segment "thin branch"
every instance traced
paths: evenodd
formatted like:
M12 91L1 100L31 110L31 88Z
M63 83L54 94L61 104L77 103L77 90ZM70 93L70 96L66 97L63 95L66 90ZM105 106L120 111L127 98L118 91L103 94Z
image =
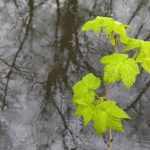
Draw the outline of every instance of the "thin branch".
M11 75L13 72L13 68L15 68L15 66L17 58L19 55L21 51L28 36L29 31L31 26L33 14L33 9L34 11L33 6L34 0L30 0L28 1L29 11L29 18L28 22L26 26L26 30L24 31L26 31L23 39L22 40L20 45L16 53L12 62L11 67L9 71L6 76L7 79L5 88L4 92L4 96L2 102L2 109L3 111L6 104L6 98L7 94L8 86L11 76Z
M145 3L143 0L141 0L136 9L130 18L128 22L129 25L135 16L140 10Z
M108 146L108 150L112 150L112 143L113 139L112 135L112 131L113 130L109 129L108 134L109 142ZM105 86L104 92L104 96L106 99L107 101L107 96L109 85L107 83Z
M128 106L123 110L127 111L132 108L135 107L135 106L145 93L147 91L150 86L150 81L148 82L147 82L145 86L142 90L137 96L135 100Z
M109 145L108 150L112 150L112 141L113 143L112 131L110 128L108 132L109 140ZM116 35L113 34L113 36L115 40L115 42L113 48L114 52L118 52L117 45L117 39ZM105 86L104 92L104 96L106 99L107 101L107 95L109 86L107 83Z
M109 129L109 150L112 150L112 144L113 140L112 133L111 129Z
M5 86L3 99L1 108L3 111L6 105L6 98L8 90L8 86L10 78L8 78Z
M15 0L13 0L16 7L18 8L19 7L17 1Z
M144 40L146 40L146 41L150 39L150 32L148 35Z
M63 114L60 110L56 103L53 99L53 97L51 100L58 113L60 116L64 126L65 130L68 130L70 134L75 145L76 145L76 143L72 130L70 130L70 129ZM51 97L52 97L52 96L51 95Z
M135 34L135 38L139 38L138 37L140 33L143 28L143 24L141 24L136 35Z

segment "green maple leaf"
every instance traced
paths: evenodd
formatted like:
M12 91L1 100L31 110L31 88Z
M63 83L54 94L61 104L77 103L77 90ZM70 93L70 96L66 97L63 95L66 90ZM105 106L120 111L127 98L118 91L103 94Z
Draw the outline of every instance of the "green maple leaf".
M96 19L94 20L91 21L91 20L85 23L82 27L82 31L88 31L93 30L95 34L98 34L102 29L103 28L100 21Z
M141 40L132 38L128 38L128 43L125 44L125 46L123 50L126 51L132 50L138 48L140 48L141 44L143 41Z
M93 119L94 121L94 128L98 135L100 135L104 133L107 129L107 128L121 132L124 132L124 128L123 130L121 119L125 118L126 119L130 119L130 117L120 108L116 105L115 101L105 101L100 103L96 106L97 110L96 114Z
M142 41L141 44L141 49L140 47L141 51L141 52L145 53L149 53L150 49L150 42L148 41Z
M91 74L88 74L84 77L83 77L81 81L77 82L73 87L74 96L73 97L73 104L75 105L80 104L84 105L88 105L88 104L93 102L95 98L95 93L96 92L92 91L98 89L101 83L101 82L100 78L96 77L94 74L90 73Z
M120 68L122 64L128 57L128 55L126 54L122 54L114 53L114 54L106 56L105 56L99 61L102 63L106 65L104 69L104 82L107 83L107 84L116 82L121 80L120 72Z
M126 87L129 88L132 86L136 79L136 75L140 73L139 68L135 60L131 58L130 57L129 59L127 54L122 54L114 53L114 54L106 56L105 56L99 61L104 64L105 64L104 73L104 82L107 83L107 84L116 82L122 80Z
M113 20L110 25L109 23L105 30L106 37L107 37L113 32L114 32L122 36L125 36L126 34L126 28L130 28L130 26L123 24L117 21Z
M120 74L119 70L121 63L112 63L107 65L106 65L104 69L104 74L103 78L105 83L110 84L108 83L113 83L121 80Z
M91 74L88 74L84 77L83 77L81 81L77 82L73 87L73 92L76 93L88 92L90 90L94 90L98 89L101 83L101 82L100 78L96 77L94 74L90 73Z
M105 34L107 38L108 36L110 40L112 45L115 46L116 44L117 39L116 39L114 35L116 34L119 35L119 38L118 38L120 42L124 44L128 42L128 37L126 33L126 28L131 28L131 26L124 24L123 24L119 22L114 20L111 24L107 25L109 26L105 28Z
M94 90L98 89L101 83L101 82L100 78L97 77L93 74L91 73L89 74L84 77L83 78L82 80L85 86L89 89Z
M121 78L123 82L128 89L133 85L134 82L135 84L136 79L136 75L140 74L140 71L138 66L136 62L133 58L129 58L125 61L124 61L120 67L120 72Z
M81 81L77 82L73 87L73 92L76 93L87 93L89 89L87 88L85 84Z
M122 44L126 45L125 46L123 50L126 51L137 49L140 49L142 51L140 52L147 50L145 49L150 49L150 42L149 41L145 41L138 39L127 37L127 42Z
M95 19L88 21L82 26L82 31L88 31L93 30L95 34L98 34L104 27L109 26L109 24L114 20L111 18L107 17L103 17L97 16Z
M114 63L121 62L127 59L128 57L128 55L127 54L123 54L113 53L115 54L104 56L100 61L101 63L106 64Z
M124 24L123 24L120 22L116 21L113 19L109 17L105 17L97 16L95 19L88 21L82 26L82 31L88 31L93 30L95 34L99 33L103 28L105 29L105 33L107 37L113 32L114 32L120 35L126 35L126 30L124 29L129 28L131 28L131 26Z
M95 99L95 94L94 90L98 89L101 83L101 82L100 78L96 77L94 74L90 73L91 74L88 74L84 77L83 77L81 81L77 82L73 87L74 96L73 97L73 104L77 106L77 109L75 114L79 116L83 116L84 121L84 125L87 125L93 117L94 113L95 105L93 103Z
M150 47L148 50L148 44L146 44L145 48L143 45L142 49L143 48L141 52L136 59L136 61L141 63L143 68L149 73L150 73Z
M92 20L94 21L89 21L85 23L82 27L82 31L88 31L93 30L95 34L98 34L102 29L101 23L100 25L99 22L95 20L96 21Z
M129 39L130 38L126 35L120 35L119 40L122 44L126 45L128 43Z
M81 94L81 93L74 94L73 99L73 104L76 105L80 104L83 105L87 105L93 102L94 102L95 98L95 92L91 91L86 92Z
M82 116L84 121L84 125L87 125L93 118L94 115L95 117L96 109L95 105L91 104L90 104L86 106L82 105L80 105L78 106L76 111L75 114L75 115L80 116Z
M116 39L114 35L119 35L119 39L121 43L126 44L128 44L129 38L126 33L126 28L127 28L131 29L132 27L130 26L117 21L109 17L105 17L97 16L95 19L88 21L82 26L82 31L90 31L90 30L94 32L96 35L103 29L104 29L105 34L107 38L109 38L113 46L116 44Z
M94 124L94 128L96 132L99 136L103 134L105 131L106 133L107 125L107 120L108 122L107 114L103 111L100 110L98 111L97 112L94 118L93 117Z
M115 101L111 100L107 101L105 101L98 104L97 103L97 107L96 105L97 109L105 110L109 115L112 115L112 117L119 118L119 119L123 118L130 119L130 117L125 113L127 112L125 112L120 108L117 106Z

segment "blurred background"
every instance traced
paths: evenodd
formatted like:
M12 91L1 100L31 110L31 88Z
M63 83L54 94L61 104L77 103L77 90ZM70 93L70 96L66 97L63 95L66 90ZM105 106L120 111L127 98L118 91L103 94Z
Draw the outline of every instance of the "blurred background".
M74 116L75 109L72 104L72 86L90 71L101 78L103 74L103 66L98 61L102 56L113 53L110 42L105 38L103 32L96 36L91 32L85 33L81 32L81 27L87 20L92 19L99 15L100 16L112 17L121 22L127 24L132 25L133 29L127 31L129 36L149 41L150 39L150 0L0 0L0 110L0 150L107 150L107 141L109 135L105 134L101 137L97 137L93 130L91 122L87 127L83 126L82 118ZM119 106L123 108L131 116L132 120L123 122L126 133L121 133L113 132L114 141L113 142L113 150L150 150L150 77L143 69L133 87L128 91L122 83L113 84L109 88L108 98L117 101Z

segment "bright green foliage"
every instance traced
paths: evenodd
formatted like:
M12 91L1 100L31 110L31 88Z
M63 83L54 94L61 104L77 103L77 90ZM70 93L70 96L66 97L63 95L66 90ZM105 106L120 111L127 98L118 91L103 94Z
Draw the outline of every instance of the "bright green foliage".
M94 104L92 103L90 103L90 104L86 106L82 105L80 105L78 106L76 112L74 113L78 116L83 116L84 124L85 125L86 125L92 120L96 113L96 108Z
M109 34L110 41L113 46L115 46L117 41L116 40L114 36L114 33L113 32Z
M82 79L83 80L78 82L74 85L73 90L74 94L73 99L73 103L76 104L88 105L90 103L94 101L95 95L94 91L92 91L98 89L101 83L101 82L100 78L99 78L95 76L91 73L87 75Z
M111 24L113 21L113 19L108 17L101 17L99 16L94 19L89 21L87 21L84 25L83 24L82 31L88 31L93 30L95 34L98 34L105 26L105 28L110 26L108 25Z
M121 43L125 45L127 45L129 40L129 37L127 35L123 35L119 37L120 44Z
M101 63L106 64L115 63L119 62L124 61L128 58L128 55L126 54L121 54L115 53L111 55L108 55L104 57L100 60Z
M128 89L133 85L134 82L135 84L136 78L136 77L139 73L140 75L140 71L138 66L136 62L133 58L129 58L125 61L124 61L120 68L120 72L121 78L123 82Z
M146 41L145 41L141 43L141 52L138 56L136 60L137 62L141 62L142 63L142 67L149 73L150 73L150 42Z
M125 46L123 50L126 51L137 49L140 49L141 51L146 49L150 49L150 42L141 40L140 39L130 38L128 36L127 41L128 42L124 44Z
M148 41L142 41L141 44L141 48L140 46L141 52L146 51L148 51L146 50L150 51L150 42Z
M137 56L136 61L142 63L142 67L149 73L150 73L150 42L136 39L132 38L129 38L128 42L125 46L124 51L132 50L134 49L138 49L140 50L140 54Z
M98 134L99 135L100 135L105 132L107 128L115 130L120 132L124 132L124 128L123 130L121 120L123 118L130 119L130 117L121 109L116 105L115 101L106 101L99 103L96 107L96 112L97 110L96 114L93 119L94 121L94 127L96 131Z
M126 54L122 54L114 53L114 54L106 56L105 56L99 61L102 63L106 65L104 69L104 82L108 84L116 82L122 80L126 87L129 88L132 86L136 79L136 75L140 73L139 68L136 62L133 58L128 58L128 55Z
M126 33L126 28L132 28L129 26L121 23L109 17L101 17L99 16L94 19L86 22L82 27L82 31L88 31L92 30L96 35L103 29L107 38L109 38L112 45L115 51L117 51L117 45L119 41L124 47L123 52L136 49L136 52L132 58L129 58L128 54L123 54L115 53L111 55L104 56L100 61L101 63L105 64L103 77L104 83L108 84L120 81L122 81L128 90L132 86L136 79L136 77L140 72L139 67L137 63L141 63L142 67L150 74L150 42L141 40L140 39L130 38ZM122 109L117 106L115 101L107 100L106 96L107 91L103 96L99 96L94 92L101 86L101 80L97 77L91 73L84 77L81 81L77 82L73 87L73 93L74 91L73 99L73 103L77 108L75 114L82 117L84 121L84 125L87 125L92 120L94 128L98 135L103 134L108 129L117 130L115 131L124 132L122 125L122 119L131 119Z
M97 77L96 77L91 73L87 75L82 79L83 84L90 90L94 90L98 89L101 83L101 80Z
M140 52L136 58L136 61L141 63L143 68L149 73L150 73L150 42L146 41L138 40L136 41L139 41L137 48L141 49L140 50Z
M126 36L126 28L130 28L130 26L123 24L117 21L113 20L110 25L109 23L105 28L105 33L107 38L112 32L115 33L116 33L121 36Z
M126 43L127 41L128 36L126 34L126 28L131 28L131 26L124 24L121 23L112 19L113 18L105 17L101 17L100 16L96 17L96 18L85 23L82 28L82 31L90 31L90 30L94 31L95 34L98 34L104 27L106 37L109 37L111 41L112 45L114 42L114 36L111 36L115 33L119 35L120 36L120 40L122 43Z
M78 92L80 93L75 93L73 97L73 101L74 105L78 104L87 105L92 102L94 101L95 97L95 93L92 91L88 91L84 93L82 93Z
M146 50L143 49L142 51L138 56L136 60L138 62L142 63L142 67L149 73L150 73L150 49L144 49Z
M142 42L144 41L132 38L128 38L128 41L125 45L124 49L122 50L126 51L135 49L140 47Z
M104 101L103 97L99 97L98 101L97 99L96 101L95 95L96 95L94 91L92 90L97 90L100 86L101 81L100 80L100 79L91 73L87 75L82 79L82 80L76 83L73 87L74 97L73 95L74 104L77 108L75 113L78 117L79 116L83 117L84 123L84 125L86 125L91 121L93 120L94 122L94 128L98 135L100 135L106 131L108 127L109 128L110 128L117 131L122 132L124 131L122 127L122 124L121 119L125 118L129 120L129 116L121 109L116 105L115 101Z
M82 80L76 83L73 87L74 96L73 97L73 104L77 106L77 110L75 114L81 116L83 116L84 120L84 125L87 125L89 122L93 117L94 110L95 106L94 107L95 95L96 95L94 91L93 90L99 89L101 82L100 78L99 78L95 76L91 73L87 75L82 79Z

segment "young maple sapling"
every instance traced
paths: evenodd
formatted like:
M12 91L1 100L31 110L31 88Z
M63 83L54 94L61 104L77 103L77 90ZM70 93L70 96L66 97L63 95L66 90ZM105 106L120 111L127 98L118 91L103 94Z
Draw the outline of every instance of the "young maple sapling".
M75 115L83 117L85 127L90 121L93 121L93 126L97 134L100 136L108 130L109 136L109 150L112 150L112 135L111 130L115 130L120 132L124 132L122 125L122 119L131 119L128 115L124 110L117 106L115 100L108 100L107 98L108 88L110 84L117 82L122 81L126 88L129 89L135 83L137 75L141 74L139 66L140 65L150 74L150 42L137 39L129 37L126 32L126 28L132 29L132 27L128 25L119 22L109 17L101 17L99 16L94 19L86 22L82 27L82 31L88 31L92 30L96 35L103 30L106 36L110 41L112 45L114 51L111 55L107 55L101 58L99 62L104 64L104 68L103 81L105 85L104 95L100 95L96 94L95 90L99 89L101 85L101 79L93 74L89 73L73 86L73 93L74 91L73 100L73 104L76 108ZM124 46L121 52L118 51L117 46L119 42ZM131 50L136 51L132 58L126 52Z

